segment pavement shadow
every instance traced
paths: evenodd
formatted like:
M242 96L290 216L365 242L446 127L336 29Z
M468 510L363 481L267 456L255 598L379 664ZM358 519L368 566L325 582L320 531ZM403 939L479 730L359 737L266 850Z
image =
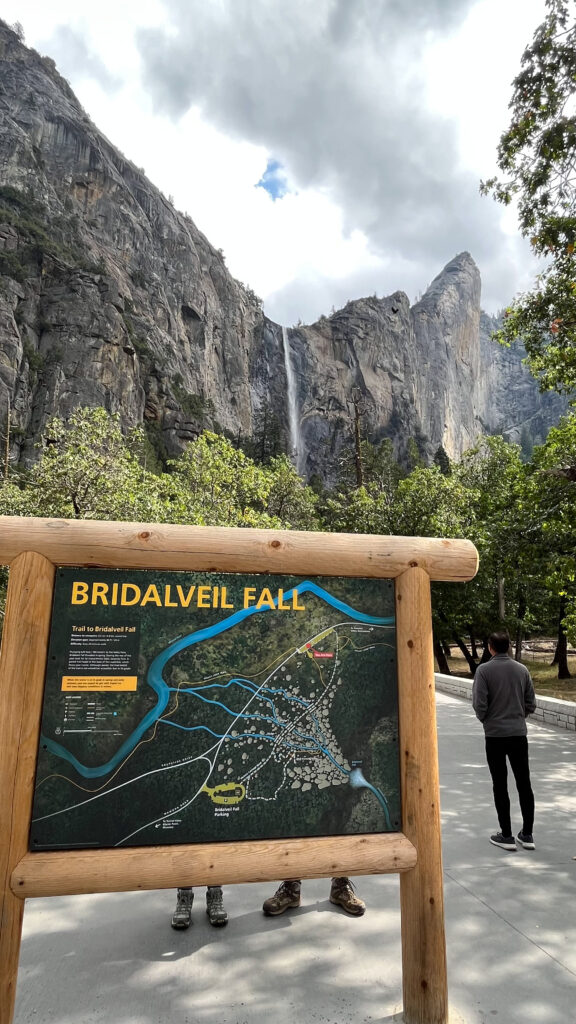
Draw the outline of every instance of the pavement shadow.
M226 889L229 924L224 928L211 928L204 911L203 893L197 892L191 928L180 933L169 925L176 897L172 890L30 901L32 912L22 947L15 1024L78 1024L79 1020L93 1024L152 1024L170 1020L171 1024L269 1024L271 1019L306 1024L372 1018L397 1004L401 989L400 932L396 876L369 879L371 907L365 917L353 918L311 891L311 902L275 918L266 917L260 909L263 898L271 893L269 886L237 886ZM374 979L372 953L375 948L382 948L382 975ZM253 900L258 909L245 909ZM273 1009L281 996L282 1008Z

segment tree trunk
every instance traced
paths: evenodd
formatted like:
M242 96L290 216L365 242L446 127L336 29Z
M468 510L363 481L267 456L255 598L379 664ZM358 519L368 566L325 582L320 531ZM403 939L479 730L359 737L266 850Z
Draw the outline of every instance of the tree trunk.
M517 616L518 623L516 628L515 649L515 660L520 662L522 654L522 647L524 631L523 628L527 605L525 595L523 591L520 591L518 599Z
M558 638L556 651L558 660L558 679L560 680L572 678L568 665L567 654L567 638L563 624L563 620L566 612L566 601L563 596L560 601L558 624Z
M470 645L471 651L473 659L478 662L478 652L475 639L474 632L472 626L469 627Z
M483 641L483 651L481 659L480 664L484 664L490 660L491 656L488 645L488 638L484 636Z
M450 646L446 641L442 640L441 643L442 648L444 652L446 658L449 658L451 655L451 650Z
M553 659L550 665L553 666L558 664L559 656L558 642L557 642L555 650Z
M497 587L498 591L498 601L499 617L503 622L506 617L505 592L505 582L503 577L498 579Z
M517 626L515 640L515 652L514 657L517 662L520 662L522 657L523 635L523 623L519 622Z
M455 642L465 658L473 678L474 677L477 665L460 636L455 633L453 635Z
M434 652L438 666L438 669L441 674L450 675L452 674L444 652L443 646L441 642L435 639L434 640Z

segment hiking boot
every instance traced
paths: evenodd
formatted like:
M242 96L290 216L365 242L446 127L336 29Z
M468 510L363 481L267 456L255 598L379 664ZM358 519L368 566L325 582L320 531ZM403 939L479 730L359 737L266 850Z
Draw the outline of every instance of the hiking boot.
M194 894L192 888L178 888L177 893L177 904L171 922L172 929L187 929L191 923L191 916Z
M221 927L226 925L228 920L228 916L223 904L223 899L222 888L219 886L208 886L206 893L206 912L208 916L210 924L215 927Z
M500 832L491 836L490 837L490 842L495 845L509 851L516 851L517 847L513 836L506 837Z
M271 916L275 916L283 913L289 908L296 908L300 906L300 901L301 885L300 881L284 881L277 890L274 895L264 901L262 909L265 914Z
M366 907L365 902L355 895L353 883L346 877L332 878L330 897L330 902L340 906L348 913L355 916L360 916L364 914Z
M532 834L524 833L520 831L517 836L517 841L524 849L533 850L535 849L535 846Z

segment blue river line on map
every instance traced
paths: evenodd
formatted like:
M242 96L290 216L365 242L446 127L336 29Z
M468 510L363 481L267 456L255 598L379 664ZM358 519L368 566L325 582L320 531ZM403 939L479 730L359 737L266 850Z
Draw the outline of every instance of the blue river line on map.
M169 687L163 679L162 672L169 660L180 651L226 631L250 616L270 611L269 607L248 607L213 625L177 639L161 652L151 663L147 675L147 682L158 694L157 704L147 714L110 760L102 765L93 768L83 765L70 751L47 736L41 738L42 745L55 755L69 761L79 774L86 778L99 778L111 772L135 747L149 727L158 721L166 708L174 688ZM395 619L372 616L354 609L311 581L303 581L285 595L286 600L291 599L294 593L300 595L307 592L312 592L352 619L368 624L379 625L393 625ZM351 784L357 787L364 786L374 793L384 808L388 818L388 808L383 794L366 780L358 769L350 773L337 764L329 752L311 737L302 736L314 743L338 768L350 777ZM167 721L163 724L190 731L203 730L218 738L224 738L219 734L215 733L206 726L186 727ZM185 690L208 703L217 704L230 714L237 714L219 702L207 700L194 689ZM236 683L241 685L250 681L232 679L223 688ZM267 690L271 693L285 692L281 690ZM302 700L292 697L296 702L306 704ZM299 747L294 749L306 750L313 748ZM264 716L242 715L246 718ZM264 719L276 723L276 718ZM270 698L262 697L273 705ZM253 689L246 684L245 689Z

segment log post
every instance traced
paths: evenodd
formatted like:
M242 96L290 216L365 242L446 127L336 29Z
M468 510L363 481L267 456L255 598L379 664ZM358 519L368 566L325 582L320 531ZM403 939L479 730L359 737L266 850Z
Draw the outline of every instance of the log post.
M397 647L399 685L399 744L401 755L401 777L403 832L416 848L418 859L415 867L400 876L404 1015L405 1024L448 1024L448 1006L440 819L433 652L429 575L423 570L414 566L396 579Z
M54 565L35 551L19 555L14 561L10 571L4 633L0 663L0 1024L11 1024L15 1000L24 900L15 896L10 887L11 872L28 851L28 833L32 807L34 780L40 725L46 658L49 633L54 575Z

